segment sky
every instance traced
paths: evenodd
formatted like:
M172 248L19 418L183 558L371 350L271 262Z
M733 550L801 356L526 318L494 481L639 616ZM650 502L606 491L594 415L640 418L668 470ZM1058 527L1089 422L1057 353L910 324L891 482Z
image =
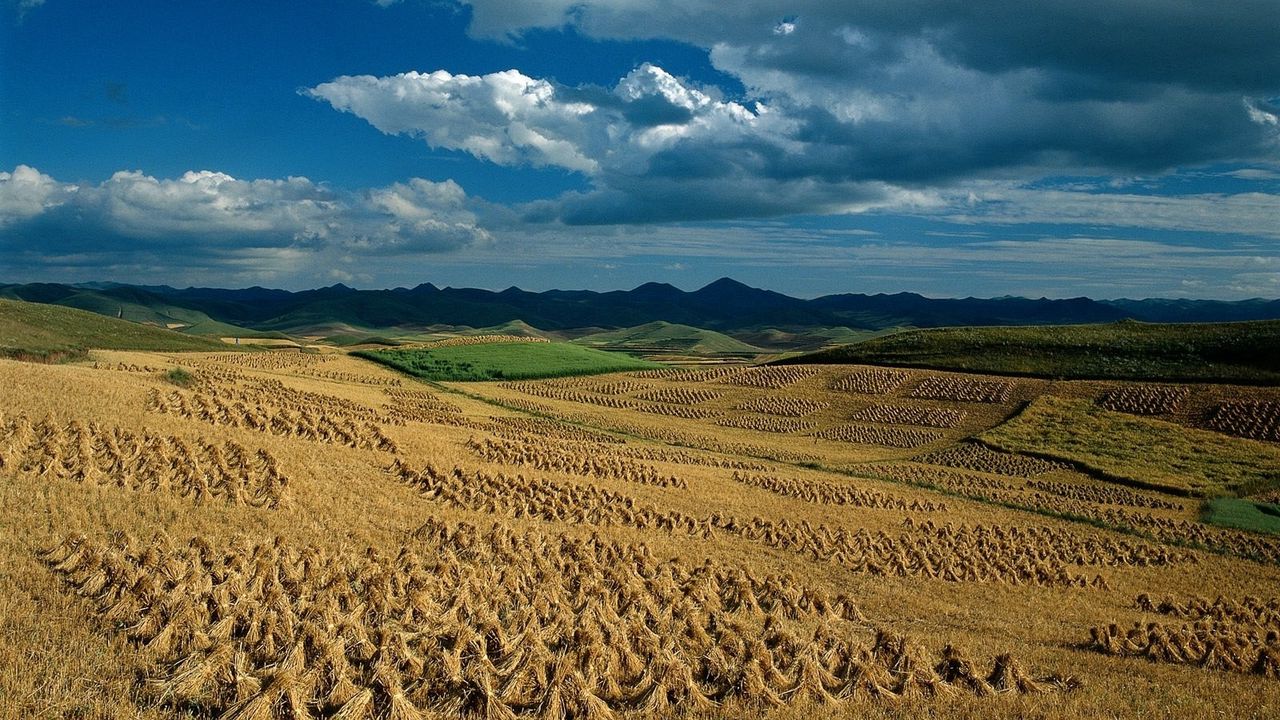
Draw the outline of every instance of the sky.
M803 298L841 292L917 292L930 296L1280 298L1280 13L1275 0L1038 0L739 0L183 0L0 0L0 283L109 281L182 286L311 288L340 282L358 288L435 285L611 290L658 280L691 290L724 275Z

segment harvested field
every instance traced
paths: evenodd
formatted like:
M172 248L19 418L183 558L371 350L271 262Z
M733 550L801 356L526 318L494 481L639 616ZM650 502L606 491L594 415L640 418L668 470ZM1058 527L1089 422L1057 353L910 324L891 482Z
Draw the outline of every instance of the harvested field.
M914 448L934 442L942 438L940 434L922 430L911 430L871 425L845 425L815 433L815 437L844 442L871 445L880 445L897 448Z
M993 448L969 438L1017 423L1024 402L1051 394L1099 411L1113 383L1059 383L861 367L702 368L511 382L425 384L353 357L279 353L185 355L97 351L79 365L0 364L0 717L349 719L686 718L1140 718L1151 708L1229 707L1236 718L1270 718L1280 701L1274 670L1274 588L1280 584L1280 537L1202 523L1197 499L1091 474L1079 463ZM1280 402L1269 388L1194 390L1169 417L1205 424L1218 404ZM924 378L945 378L950 399L912 397ZM1201 451L1272 445L1189 427L1225 441ZM165 378L179 365L191 375L182 388ZM1254 499L1277 490L1251 486ZM1198 598L1210 586L1222 599Z
M875 395L891 394L908 379L909 374L902 371L874 369L870 369L840 377L831 383L830 388L836 391Z
M953 428L960 424L966 416L965 411L941 408L895 405L880 404L866 407L851 416L852 421L923 426L941 428Z

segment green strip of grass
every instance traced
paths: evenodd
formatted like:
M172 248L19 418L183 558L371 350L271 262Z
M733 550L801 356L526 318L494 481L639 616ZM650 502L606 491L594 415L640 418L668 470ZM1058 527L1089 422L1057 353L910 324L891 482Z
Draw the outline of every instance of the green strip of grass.
M979 439L1000 449L1023 452L1075 462L1121 482L1199 496L1246 495L1280 487L1280 449L1262 442L1240 439L1160 421L1100 409L1089 402L1042 395L1015 418L980 435Z
M434 381L476 381L533 379L598 374L660 367L660 364L642 360L624 354L607 352L564 343L526 343L516 342L456 346L426 349L364 350L352 354L381 363L415 376Z
M1245 499L1224 497L1212 500L1206 505L1202 518L1203 522L1216 525L1265 533L1280 534L1280 505L1254 502Z

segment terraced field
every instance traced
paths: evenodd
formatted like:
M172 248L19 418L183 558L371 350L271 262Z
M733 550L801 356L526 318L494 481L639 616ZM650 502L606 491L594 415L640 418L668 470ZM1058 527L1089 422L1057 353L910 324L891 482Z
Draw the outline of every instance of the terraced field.
M670 368L545 380L427 384L358 357L331 355L92 351L81 363L58 365L0 362L0 717L386 718L1019 718L1276 717L1280 712L1280 536L1201 522L1206 495L1224 492L1272 502L1280 487L1272 408L1280 406L1277 388L1043 380L853 366ZM1138 452L1086 454L1067 442L1031 444L1054 428L1077 438L1120 428ZM1158 447L1180 432L1200 451L1197 465ZM184 387L167 376L177 366L192 376ZM1230 483L1215 468L1238 471Z

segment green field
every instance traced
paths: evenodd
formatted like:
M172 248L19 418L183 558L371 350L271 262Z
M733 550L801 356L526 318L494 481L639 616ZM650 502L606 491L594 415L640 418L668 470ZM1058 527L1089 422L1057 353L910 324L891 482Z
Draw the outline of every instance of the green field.
M660 364L637 359L625 354L608 352L565 343L509 342L466 345L426 349L419 348L358 351L352 354L384 364L412 375L435 381L475 381L532 379L595 374L660 367Z
M1280 505L1254 502L1244 499L1223 497L1212 500L1208 503L1202 516L1202 522L1221 526L1260 532L1280 534Z
M85 357L87 349L145 350L154 351L208 351L227 350L228 346L218 341L100 315L88 311L59 306L0 299L0 356L41 361L72 360Z
M1156 420L1102 410L1089 402L1042 395L1011 420L980 435L979 439L998 448L1072 461L1118 481L1185 494L1209 497L1226 494L1245 495L1280 487L1280 448L1268 444L1228 436Z
M1280 383L1280 321L1190 324L1150 324L1128 321L1097 325L945 328L907 331L781 361L788 363L842 363L877 364L1057 378Z

